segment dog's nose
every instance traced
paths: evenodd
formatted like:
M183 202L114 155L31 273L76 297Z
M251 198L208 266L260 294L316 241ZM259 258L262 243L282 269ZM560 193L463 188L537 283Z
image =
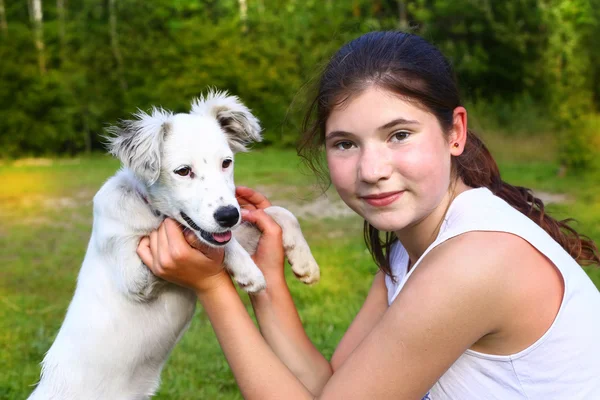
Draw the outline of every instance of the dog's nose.
M220 226L226 228L230 228L237 224L239 220L240 215L236 207L232 206L223 206L225 207L220 207L215 211L214 216L215 219Z

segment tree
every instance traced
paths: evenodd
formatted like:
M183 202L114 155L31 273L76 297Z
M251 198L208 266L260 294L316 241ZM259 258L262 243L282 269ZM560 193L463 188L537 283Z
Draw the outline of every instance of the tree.
M247 32L247 12L248 14L247 0L237 0L239 1L240 19L240 20L242 24L242 32Z
M398 5L399 25L400 30L406 31L409 27L407 13L407 4L406 6L407 1L399 0L397 0Z
M8 30L6 16L6 12L4 2L4 0L0 0L0 28L5 36L9 35L8 34Z
M65 4L65 0L56 0L56 10L58 18L59 27L60 49L60 58L62 63L64 63L66 58L66 29L65 25L66 23L65 18L66 20Z
M115 6L116 0L109 0L109 15L110 27L111 47L115 60L117 64L117 69L119 77L119 82L123 93L127 93L127 83L125 79L124 66L123 59L121 53L119 42L119 37L117 27L117 17L116 10Z
M33 24L35 45L38 53L38 65L41 75L46 75L46 65L45 48L43 30L43 21L42 0L31 0L30 6L29 8L30 12L30 16Z

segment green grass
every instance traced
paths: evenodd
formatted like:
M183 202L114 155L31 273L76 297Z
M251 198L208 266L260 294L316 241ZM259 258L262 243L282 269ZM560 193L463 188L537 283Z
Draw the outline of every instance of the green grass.
M103 182L117 170L119 164L111 158L99 155L85 158L49 160L45 163L0 164L0 178L3 188L0 194L0 310L0 399L21 399L26 397L39 376L39 363L54 339L74 290L77 275L89 238L92 219L91 198ZM293 294L309 335L319 349L329 357L361 304L376 270L362 242L362 224L357 217L335 220L305 219L301 222L313 251L322 268L322 281L313 287L306 287L288 276ZM558 216L571 216L579 220L579 230L600 242L600 178L596 172L574 177L557 178L557 164L552 161L553 143L542 145L514 139L495 138L490 140L492 149L500 154L500 165L505 179L513 183L551 192L567 193L572 200L567 205L550 205L550 210ZM199 307L190 329L174 351L162 375L163 382L157 399L237 399L241 397L204 313ZM314 177L299 167L299 160L292 151L266 150L238 156L236 170L236 183L259 188L269 192L273 201L307 201L318 192ZM600 269L588 270L596 284L600 288Z

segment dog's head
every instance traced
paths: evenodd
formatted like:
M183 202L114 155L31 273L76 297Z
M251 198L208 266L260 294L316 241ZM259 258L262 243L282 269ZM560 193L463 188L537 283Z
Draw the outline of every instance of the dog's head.
M142 181L148 189L148 198L153 207L162 213L175 219L195 232L202 241L213 246L222 246L231 239L231 229L241 221L239 205L236 200L233 173L234 153L247 150L247 144L261 140L259 122L237 97L221 92L211 91L207 96L196 99L189 114L175 114L156 108L149 114L139 111L134 120L124 121L119 126L109 128L109 151L114 155Z

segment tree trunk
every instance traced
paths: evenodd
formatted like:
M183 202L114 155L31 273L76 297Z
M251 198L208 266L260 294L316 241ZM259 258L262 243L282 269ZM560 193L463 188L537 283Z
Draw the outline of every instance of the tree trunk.
M117 18L115 6L117 0L109 0L109 18L110 26L111 46L113 54L117 64L117 70L119 82L124 94L126 94L127 90L127 83L125 79L124 72L124 65L122 56L120 50L119 40L117 28Z
M247 31L247 0L238 0L239 2L240 16L240 20L242 24L242 32L246 33Z
M86 154L90 154L92 149L92 140L91 133L89 128L88 119L89 116L87 107L86 105L83 115L83 126L84 134L85 152Z
M6 13L5 9L4 0L0 0L0 28L5 36L8 36L8 30L7 26Z
M60 56L61 64L64 64L66 59L66 36L65 19L66 21L65 12L65 0L56 0L56 6L59 25L60 50Z
M400 0L397 1L398 4L399 20L399 29L403 31L407 31L409 27L406 7L407 9L406 1Z
M34 30L34 39L36 48L38 52L38 63L41 75L45 75L46 71L45 47L44 43L43 30L43 23L42 0L31 0L30 7L29 6L31 21L32 19Z

